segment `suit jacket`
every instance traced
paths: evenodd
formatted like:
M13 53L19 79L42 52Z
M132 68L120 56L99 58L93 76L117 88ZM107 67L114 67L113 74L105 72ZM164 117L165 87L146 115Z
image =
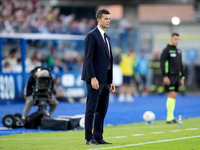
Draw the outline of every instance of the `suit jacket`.
M82 80L86 81L87 82L91 82L91 78L96 77L99 82L99 84L103 84L107 83L111 84L112 82L113 62L113 58L111 48L110 39L111 38L107 37L109 42L110 48L110 59L109 57L109 53L108 49L100 32L97 27L90 32L89 32L85 39L85 57L83 67L82 76ZM108 72L108 68L109 62L110 60L111 68Z

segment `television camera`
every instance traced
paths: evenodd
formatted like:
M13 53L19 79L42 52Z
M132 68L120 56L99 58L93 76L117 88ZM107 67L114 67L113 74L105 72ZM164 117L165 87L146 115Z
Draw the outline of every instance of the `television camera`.
M41 110L45 109L47 107L48 103L48 99L51 98L52 94L53 79L52 78L50 75L49 70L47 69L38 68L36 72L35 73L35 77L34 75L35 81L35 86L33 88L33 97L36 101L36 104L34 104L39 106L39 108L37 109Z
M12 128L22 127L28 124L29 127L30 125L30 119L34 120L35 119L38 117L40 119L42 118L40 117L49 116L45 113L44 108L45 110L48 105L48 99L52 97L53 81L52 77L51 77L49 69L41 67L37 67L31 71L30 79L32 80L32 85L33 93L32 91L33 99L36 101L34 105L38 105L38 111L34 113L27 117L27 118L24 124L21 119L22 115L20 113L10 114L5 115L2 120L2 122L5 127ZM27 87L26 85L24 93L26 93ZM38 122L35 123L38 124Z

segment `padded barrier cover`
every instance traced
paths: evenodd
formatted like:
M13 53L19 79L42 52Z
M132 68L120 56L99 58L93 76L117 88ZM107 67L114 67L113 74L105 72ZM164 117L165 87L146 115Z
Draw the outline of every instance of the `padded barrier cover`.
M62 130L72 130L76 128L80 127L79 123L82 117L84 117L84 115L76 115L74 116L58 116L54 118L42 118L41 121L40 128L43 129Z
M82 117L84 117L84 115L77 115L73 116L58 116L55 118L69 119L70 120L69 123L68 130L72 130L76 128L80 127L79 123Z
M70 119L69 121L69 119L55 118L43 118L45 119L41 119L41 121L40 128L43 129L59 130L68 130L69 126Z

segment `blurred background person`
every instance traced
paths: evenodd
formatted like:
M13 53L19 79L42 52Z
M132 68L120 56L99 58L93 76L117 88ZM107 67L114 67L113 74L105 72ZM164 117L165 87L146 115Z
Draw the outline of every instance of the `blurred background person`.
M153 74L152 79L152 84L150 88L151 93L153 94L157 93L155 94L160 94L164 92L164 88L162 80L162 74L160 62L160 55L158 50L157 49L153 49L152 51L153 59L149 61L149 66L152 70Z
M136 69L135 69L137 73L136 77L137 87L138 85L138 90L140 94L146 94L148 92L147 83L148 67L148 59L145 55L145 52L143 51L141 51L140 56L141 57L137 58L137 62Z
M16 53L17 49L15 48L14 48L10 50L9 55L9 56L2 60L2 65L5 72L5 69L7 73L10 69L10 72L12 72L13 65L17 65L17 60Z
M7 73L8 73L12 72L12 68L10 64L7 62L5 62L3 66L2 64L2 72Z
M59 76L57 76L54 80L54 91L56 91L56 95L55 93L56 99L61 100L67 101L66 92L66 91L62 85L61 84L61 80Z
M61 100L62 101L66 101L72 103L75 101L73 98L69 97L67 97L66 89L62 86L60 77L58 75L54 80L54 89L56 92L55 96L57 100L58 98L59 102Z
M52 47L51 50L51 52L48 56L46 60L47 66L48 67L52 69L54 65L54 60L57 55L57 52L56 47Z
M20 58L17 59L17 64L16 65L12 65L12 72L17 73L21 73L22 71L22 62Z
M122 54L122 56L121 60L119 64L123 75L123 82L121 86L120 85L120 89L119 102L125 102L123 101L132 102L134 101L134 99L132 95L132 89L131 85L132 79L134 72L133 66L134 64L134 60L135 58L133 52L132 54L132 50L128 49L126 53Z
M30 64L26 66L26 72L30 72L32 70L36 67L41 67L42 66L42 62L40 60L40 56L37 56L41 54L36 53L32 56Z
M119 42L121 43L120 46L122 49L123 50L127 50L129 48L130 44L130 40L129 36L130 32L133 28L132 20L130 16L126 16L128 17L122 18L119 22L119 26L118 30L119 34Z

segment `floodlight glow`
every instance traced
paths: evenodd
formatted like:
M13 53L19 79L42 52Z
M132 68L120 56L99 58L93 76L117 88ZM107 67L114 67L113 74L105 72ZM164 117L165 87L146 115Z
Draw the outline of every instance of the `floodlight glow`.
M179 25L180 21L181 20L177 17L173 17L171 21L173 25Z

